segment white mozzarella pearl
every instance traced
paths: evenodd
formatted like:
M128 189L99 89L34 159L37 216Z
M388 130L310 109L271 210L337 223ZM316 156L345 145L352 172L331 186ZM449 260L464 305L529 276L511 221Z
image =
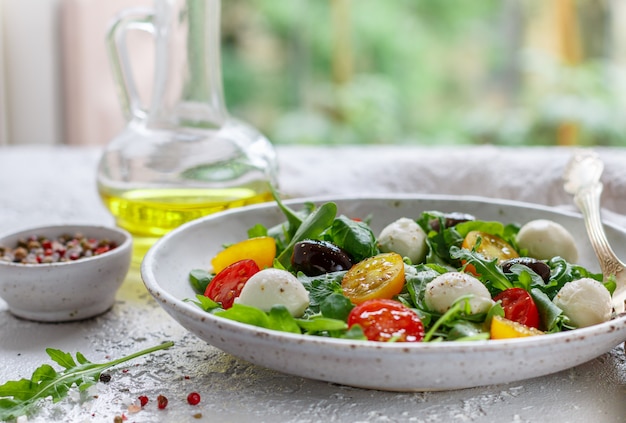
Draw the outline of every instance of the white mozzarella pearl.
M610 292L599 281L589 278L583 278L565 284L554 298L553 303L562 310L565 315L570 319L573 324L580 328L589 326L607 321L611 318L612 308Z
M517 242L520 248L528 250L529 256L542 260L547 260L559 256L571 263L576 263L578 259L578 252L574 238L563 226L553 221L544 219L539 219L528 222L522 227L517 235Z
M490 294L484 284L474 277L468 274L460 272L449 272L440 275L427 284L424 298L426 306L432 310L442 314L446 312L461 296L473 295L469 302L472 314L487 312L494 302L491 298Z
M235 299L235 303L253 306L267 312L275 305L284 305L292 316L297 317L301 317L309 304L309 294L300 281L293 275L287 271L280 269L270 268L266 268L253 275L245 284L239 296Z
M401 218L386 226L381 232L378 238L379 247L382 252L394 252L404 257L408 257L412 263L416 264L423 261L427 252L427 245L426 243L427 235L419 225L414 220L407 218Z

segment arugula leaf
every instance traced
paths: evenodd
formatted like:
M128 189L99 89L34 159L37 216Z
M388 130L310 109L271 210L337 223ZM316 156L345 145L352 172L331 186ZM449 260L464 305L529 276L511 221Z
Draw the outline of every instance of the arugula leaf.
M524 289L529 292L532 287L539 287L541 288L545 286L545 283L542 277L530 268L521 264L513 264L509 269L507 276L510 274L509 278L512 278L512 282L515 287L519 287Z
M615 277L615 275L610 275L608 279L607 280L603 282L603 284L612 296L617 288L617 283Z
M490 333L484 330L482 324L461 320L460 320L453 324L446 338L449 341L459 341L482 340L489 339Z
M206 290L207 287L215 275L208 271L203 269L192 269L189 274L189 280L192 287L196 293L203 294Z
M342 320L329 318L321 316L314 316L309 319L296 319L297 324L308 334L315 334L327 332L334 335L337 337L342 337L348 327L347 323ZM336 332L340 332L340 334L334 333Z
M274 186L270 186L271 191L272 195L278 206L286 217L289 227L294 233L299 227L302 222L302 219L299 214L284 204Z
M454 227L444 228L445 223L445 219L442 215L438 217L440 227L445 229L436 230L429 230L427 233L427 241L428 251L425 262L429 264L435 264L446 268L451 271L458 265L451 257L449 251L451 246L462 246L463 238ZM424 217L420 218L425 221L433 220L429 217ZM418 224L425 224L418 221ZM426 215L431 217L431 214Z
M353 340L367 340L367 338L364 334L362 329L360 325L356 324L355 324L346 331L345 331L341 337L341 338Z
M341 282L346 271L339 271L324 274L322 275L309 277L300 272L296 275L298 279L309 293L309 297L310 301L309 306L310 310L314 313L319 313L321 303L330 295L334 293L341 294L343 293Z
M268 236L268 229L263 225L259 223L258 223L253 226L253 227L249 228L247 232L248 238L253 238L257 237Z
M453 259L450 255L450 247L455 246L460 247L463 241L463 238L454 227L438 231L432 231L428 233L427 243L429 248L429 252L426 259L426 263L431 263L450 268L451 271L454 264Z
M355 263L378 254L379 252L375 235L367 224L361 221L355 221L342 214L334 220L330 229L329 234L331 242L341 248L349 254Z
M196 297L197 300L185 299L183 301L192 303L196 305L204 311L208 312L212 312L221 309L221 305L207 297L202 294L197 294Z
M489 338L489 324L494 315L504 315L502 308L498 303L494 304L487 313L471 314L471 309L469 301L474 295L466 295L457 299L447 311L437 319L426 333L423 340L424 342L443 341L443 340L456 341L484 340Z
M270 319L267 313L255 307L235 303L231 308L224 310L219 310L214 312L215 315L242 323L264 328L271 328Z
M468 316L471 314L471 310L469 302L472 296L468 294L467 296L463 296L456 300L453 304L440 318L435 321L431 327L426 333L423 339L423 342L429 342L436 334L443 335L438 331L441 326L452 326L455 322L459 320L459 316Z
M315 209L315 205L311 202L305 202L302 209L298 211L293 210L283 203L279 195L273 187L271 187L272 194L279 208L283 213L286 218L286 222L281 223L270 228L263 228L257 224L248 230L248 237L250 238L264 232L268 236L275 238L278 256L282 253L300 227L304 219L312 213Z
M489 221L473 220L471 221L463 222L456 225L456 229L461 236L464 237L471 231L478 231L487 233L498 236L503 237L505 232L505 227L503 223L496 221Z
M405 278L406 282L405 284L411 300L414 306L421 310L426 310L428 309L423 303L425 289L428 283L441 274L440 272L427 265L410 266L405 264Z
M582 278L588 277L602 282L603 278L603 274L595 274L580 266L569 263L564 259L560 257L555 257L546 262L551 269L550 282L542 286L540 285L534 286L545 293L551 300L555 297L559 290L567 283Z
M115 360L100 364L90 362L80 353L76 352L76 362L70 354L57 349L47 348L46 352L52 360L65 369L58 373L53 367L47 364L43 364L34 371L30 379L22 379L15 381L9 381L0 386L0 420L3 421L17 418L30 412L37 402L50 396L54 402L58 402L65 397L72 386L76 386L82 391L98 381L101 373L107 369L138 357L152 353L156 351L170 348L174 343L170 341L129 355Z
M516 240L516 236L521 226L514 224L504 224L498 221L487 221L475 220L460 223L456 225L456 229L461 236L464 237L471 231L476 231L485 232L494 235L496 235L503 239L517 250L519 250Z
M548 295L538 288L534 288L529 291L537 307L540 316L540 320L544 326L543 330L547 332L558 332L564 328L573 328L570 324L568 317L564 315L562 310L553 303L548 296Z
M484 258L479 254L468 250L452 246L450 249L451 258L464 260L474 266L479 276L478 277L486 286L493 295L496 292L511 288L514 286L505 275L501 269L497 264L497 259L488 260Z
M335 292L324 298L319 307L321 314L325 317L346 321L350 312L354 307L351 301L341 293Z
M285 306L281 305L273 306L268 315L270 324L270 329L278 330L285 332L301 334L302 333L296 321Z
M339 331L338 337L340 337L347 328L347 324L345 321L321 316L320 315L312 316L307 319L297 319L290 315L287 309L282 305L273 306L271 310L267 313L262 310L255 307L235 303L230 309L213 312L217 316L263 328L286 332L301 334L303 330L307 333L312 334L325 332L330 333Z
M337 204L330 202L322 204L304 219L287 245L277 258L277 261L287 268L289 267L292 252L293 248L296 243L305 239L315 239L321 235L324 231L330 227L335 218L337 211Z

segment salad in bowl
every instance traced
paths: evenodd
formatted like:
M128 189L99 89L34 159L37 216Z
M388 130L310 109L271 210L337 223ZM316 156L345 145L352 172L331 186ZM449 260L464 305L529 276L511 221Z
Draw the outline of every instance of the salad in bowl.
M212 315L254 326L296 334L379 342L433 342L498 340L551 334L603 323L615 317L610 301L616 282L577 264L578 250L574 237L562 224L550 219L534 219L521 223L486 219L460 211L415 210L414 214L397 217L376 233L370 225L371 216L357 216L338 213L337 204L331 201L320 204L306 203L298 211L274 197L284 217L283 222L269 227L259 223L248 228L247 238L226 245L211 258L211 267L189 269L189 280L197 296L186 299Z
M567 305L579 303L578 289L563 297L564 304L555 299L565 286L576 286L575 280L587 280L603 302L612 289L611 278L602 279L580 214L547 206L504 200L465 196L392 194L364 196L339 196L284 200L228 210L186 223L161 238L147 253L141 265L141 276L149 293L176 322L210 345L247 362L287 374L356 387L395 391L449 390L518 381L559 372L596 358L626 341L626 315L612 312L608 321L586 326ZM538 327L507 317L507 309L526 310L528 304L512 294L507 301L496 297L507 290L521 288L532 298L540 318ZM479 235L467 249L462 246L471 231L491 232L508 243L521 258L491 258L482 251L492 236ZM545 233L536 226L546 221L556 223L574 238L578 260L568 255L571 238L564 234L557 253L557 232L551 233L549 243L542 242L533 232ZM451 290L434 287L432 294L443 291L453 294L440 297L426 294L436 279L458 274L470 275L481 283L469 282L472 290L452 280L440 284L457 287ZM405 326L380 329L382 338L372 341L368 317L386 313L394 317L381 322L406 322ZM626 257L626 231L608 222L605 226L608 239L618 255ZM416 224L422 228L425 250L399 248L412 236L403 236L405 224L414 229ZM255 272L242 280L217 275L243 259ZM364 263L391 265L389 275L392 282L356 271L367 267ZM540 253L539 245L548 248L548 258L533 257L541 266L523 261ZM393 304L383 311L365 309L371 303ZM453 224L457 212L474 216ZM550 268L549 282L541 281L546 274L544 264ZM376 291L376 298L357 296Z

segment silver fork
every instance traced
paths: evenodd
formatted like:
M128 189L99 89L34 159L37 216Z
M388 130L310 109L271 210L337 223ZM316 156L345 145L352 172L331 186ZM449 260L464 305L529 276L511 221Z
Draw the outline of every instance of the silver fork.
M577 150L567 165L563 176L565 190L574 196L574 201L582 213L589 238L600 265L601 270L605 279L614 276L617 286L612 298L613 307L616 313L621 313L625 311L626 291L626 265L616 255L609 244L601 220L600 201L603 185L600 180L604 167L603 163L595 152L588 150Z

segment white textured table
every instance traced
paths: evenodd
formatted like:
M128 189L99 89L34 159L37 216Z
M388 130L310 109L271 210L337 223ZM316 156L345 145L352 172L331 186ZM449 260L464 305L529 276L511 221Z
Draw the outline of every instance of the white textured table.
M175 347L132 362L111 372L112 381L98 384L87 399L76 394L57 404L48 404L28 421L109 422L124 413L130 422L176 421L181 422L466 422L626 422L626 357L622 346L584 365L545 377L509 384L448 392L394 393L358 389L298 378L250 365L209 346L184 330L163 311L147 293L136 270L131 271L112 310L95 319L68 324L39 324L13 318L0 299L0 382L29 376L38 365L50 361L43 350L47 347L82 353L98 363L173 339ZM317 195L402 192L477 195L526 201L571 208L571 199L561 188L561 175L571 151L560 149L437 148L363 147L324 148L279 147L281 191L292 198ZM99 150L39 147L1 147L0 152L0 232L46 223L75 222L114 223L100 202L95 188L95 171ZM626 150L601 148L600 153L605 162L603 206L605 217L621 225L626 223ZM138 413L128 413L128 406L138 395L146 395L153 401ZM200 406L192 407L186 403L186 395L194 390L202 395ZM160 393L170 398L167 410L157 410L155 400Z

